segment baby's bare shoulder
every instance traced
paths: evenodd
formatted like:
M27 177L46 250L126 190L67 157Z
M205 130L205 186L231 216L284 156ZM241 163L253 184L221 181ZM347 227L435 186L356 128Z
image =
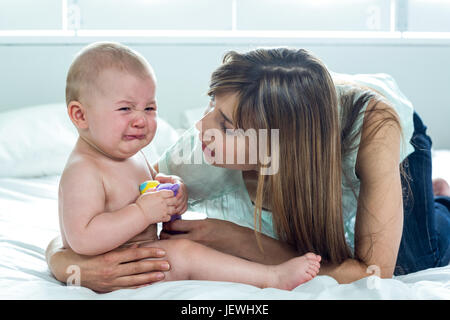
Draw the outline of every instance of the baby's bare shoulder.
M101 167L96 160L89 156L73 152L70 156L67 162L61 177L60 183L68 183L70 184L76 181L80 182L86 180L90 182L94 182L96 180L101 181L102 177L102 172Z

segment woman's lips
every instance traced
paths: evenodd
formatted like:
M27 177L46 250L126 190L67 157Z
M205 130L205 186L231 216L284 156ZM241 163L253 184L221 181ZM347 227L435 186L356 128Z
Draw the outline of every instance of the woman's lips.
M215 156L215 152L214 150L210 150L205 143L202 142L202 150L205 154L211 156L209 157L213 157Z
M202 139L202 135L200 133L198 137L202 144L202 150L205 154L211 158L215 157L215 151L208 148L207 144L204 143Z

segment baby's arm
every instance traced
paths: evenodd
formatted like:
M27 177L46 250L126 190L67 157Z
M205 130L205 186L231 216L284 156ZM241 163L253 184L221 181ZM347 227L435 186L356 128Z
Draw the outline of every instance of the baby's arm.
M137 204L133 203L118 210L110 212L105 212L105 203L106 197L101 174L95 164L83 160L70 165L65 171L61 179L59 191L59 212L61 216L61 223L62 231L69 246L77 253L87 255L95 255L109 251L121 245L147 228L149 224L160 222L160 214L154 215L150 214L149 205L145 210ZM159 204L152 203L152 212L165 212L164 202L160 200ZM171 194L171 191L163 190Z

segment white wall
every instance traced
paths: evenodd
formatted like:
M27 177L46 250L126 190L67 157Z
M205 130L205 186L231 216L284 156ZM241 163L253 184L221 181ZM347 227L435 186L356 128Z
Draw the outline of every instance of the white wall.
M450 43L426 45L422 44L374 43L339 43L311 41L306 40L302 43L292 41L291 46L308 48L318 56L334 71L344 73L373 73L382 72L391 74L397 81L401 89L410 99L428 127L435 147L450 149ZM158 80L158 89L157 93L160 109L159 114L177 128L186 127L181 121L181 114L184 110L206 106L208 99L206 95L210 73L219 65L223 54L230 49L245 50L259 46L260 44L247 44L240 41L225 43L201 43L197 44L175 43L148 43L130 40L128 44L143 54L154 67ZM15 108L43 103L63 102L66 72L73 56L84 44L80 43L57 44L53 43L34 43L0 44L0 110ZM281 41L263 45L280 45Z
M384 72L393 75L400 87L411 100L428 126L436 148L450 148L450 98L450 2L446 0L190 0L0 0L0 110L44 103L64 101L65 76L73 55L83 46L96 40L115 40L128 44L142 53L154 66L159 81L158 96L161 115L177 128L185 127L181 115L184 110L206 106L208 102L206 95L210 73L219 65L223 54L229 49L246 50L262 45L303 47L312 50L334 71L345 73L369 73ZM410 32L433 32L419 35Z

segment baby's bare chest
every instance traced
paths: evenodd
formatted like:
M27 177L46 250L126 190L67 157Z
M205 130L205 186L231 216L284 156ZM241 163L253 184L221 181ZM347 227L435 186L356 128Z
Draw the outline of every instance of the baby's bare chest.
M105 209L108 211L114 211L122 208L136 201L140 194L139 189L139 185L144 181L152 179L151 174L148 167L128 164L123 166L116 166L109 168L105 168L104 173L103 181L106 195L105 200Z

